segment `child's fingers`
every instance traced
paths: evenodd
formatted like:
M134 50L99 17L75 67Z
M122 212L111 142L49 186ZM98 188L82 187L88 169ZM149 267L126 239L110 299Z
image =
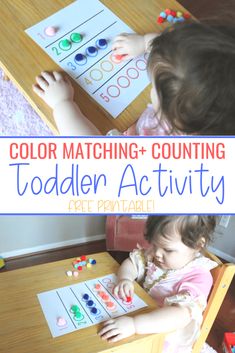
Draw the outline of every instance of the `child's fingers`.
M112 51L115 51L123 47L123 42L117 41L119 42L114 42L112 45L112 49L111 47Z
M110 327L110 329L106 332L100 335L102 339L105 339L109 341L120 333L118 329L115 327Z
M120 36L118 36L114 38L112 42L112 45L121 46L123 43L124 42L126 41L126 37Z
M130 288L131 287L127 286L125 288L125 296L128 297L130 296Z
M63 75L59 72L55 71L53 71L53 75L54 75L56 81L62 80L63 79Z
M121 48L117 48L113 49L113 55L124 55L128 54L127 49L123 47L119 47Z
M55 80L54 76L50 73L45 71L41 72L41 75L48 83L49 84L53 83Z
M115 37L114 40L125 40L126 38L127 37L131 34L129 33L121 33Z
M131 288L129 290L129 295L132 299L134 295L134 290L135 289Z
M119 286L115 286L113 290L113 293L116 298L119 298Z
M72 86L70 79L66 76L63 76L62 79L71 86Z
M125 294L125 298L130 297L132 297L132 291L130 286L128 285L127 284L124 288Z
M126 36L117 36L117 38L116 36L112 42L112 48L115 47L113 48L118 48L124 46L126 42L127 44L128 40L128 37Z
M44 90L47 89L48 85L48 83L41 75L36 77L36 81L40 88Z
M125 337L123 335L119 334L116 335L108 339L108 342L112 342L111 343L119 341L123 339Z
M37 85L33 85L33 90L39 97L43 98L44 96L44 91Z
M117 43L122 43L125 39L125 37L118 36L114 38L113 37L112 44Z
M124 288L126 287L120 287L119 290L119 298L125 300L126 298L125 289Z
M111 331L111 330L116 329L115 323L114 320L110 320L106 322L105 323L103 327L98 333L100 336L106 338L106 334Z

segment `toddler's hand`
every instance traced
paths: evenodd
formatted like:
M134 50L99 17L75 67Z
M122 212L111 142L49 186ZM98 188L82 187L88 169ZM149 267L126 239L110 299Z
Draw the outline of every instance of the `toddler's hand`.
M113 42L112 49L114 53L114 55L125 55L125 60L133 58L138 56L144 53L145 51L145 41L144 36L136 34L131 34L123 33L125 34L121 34L115 38Z
M126 301L127 299L127 297L133 297L134 291L134 286L133 282L127 279L122 279L114 288L113 293L116 297L122 299Z
M102 339L106 339L109 342L116 342L120 340L135 334L135 327L133 318L127 316L123 316L118 318L109 320L110 321L105 322L103 327L98 333Z
M42 72L41 75L37 76L36 79L37 84L34 84L33 87L34 92L40 97L54 110L55 106L63 101L73 101L74 92L73 88L69 80L63 78L60 72L47 73L49 72Z

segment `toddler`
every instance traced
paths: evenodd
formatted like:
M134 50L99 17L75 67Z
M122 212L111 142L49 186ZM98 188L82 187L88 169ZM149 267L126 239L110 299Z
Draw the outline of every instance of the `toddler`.
M194 22L176 24L167 29L160 35L155 33L142 36L135 34L122 34L115 38L112 50L117 55L123 55L124 61L141 54L145 51L149 52L148 65L148 71L152 84L151 96L152 104L152 111L141 117L141 121L137 125L137 132L135 126L131 128L127 134L150 134L187 134L210 135L235 135L235 26L226 22L221 24L205 24ZM37 83L34 87L34 91L54 110L54 117L61 134L98 134L97 130L86 118L74 103L71 85L58 73L50 74L45 72L36 78Z
M192 346L198 336L202 319L202 315L207 303L207 298L213 283L213 279L210 270L218 265L217 263L202 255L202 251L210 239L216 224L216 217L212 216L151 216L147 219L145 237L151 246L146 250L142 249L133 250L130 255L121 265L118 272L118 283L113 290L115 296L125 300L134 293L134 280L142 282L145 289L156 301L159 308L149 313L139 314L133 317L124 316L107 321L99 333L102 339L106 339L110 342L115 342L134 334L145 334L167 332L174 332L167 334L164 346L164 353L191 353Z

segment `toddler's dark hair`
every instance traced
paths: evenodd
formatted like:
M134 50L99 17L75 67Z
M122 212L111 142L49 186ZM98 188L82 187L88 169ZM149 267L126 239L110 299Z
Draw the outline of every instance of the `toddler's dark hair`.
M215 135L235 135L235 25L225 22L221 24L205 24L194 22L179 24L173 26L166 30L159 36L154 39L151 44L151 50L148 61L148 69L158 94L162 115L162 119L166 120L171 124L172 128L188 134Z
M147 241L150 242L157 236L161 236L166 237L170 235L166 233L167 229L169 233L169 225L172 224L174 228L172 229L181 235L182 242L187 246L194 249L197 248L199 241L203 236L207 245L212 239L212 234L215 228L216 224L217 216L207 216L193 215L191 216L149 216L146 223L145 233L144 235Z

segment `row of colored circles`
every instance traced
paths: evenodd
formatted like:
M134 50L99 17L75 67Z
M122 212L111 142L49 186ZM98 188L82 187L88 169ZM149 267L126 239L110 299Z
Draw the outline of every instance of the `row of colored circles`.
M121 75L119 79L118 77L118 85L122 88L126 88L130 85L130 81L127 79L137 79L139 76L139 71L146 71L147 62L145 57L144 59L137 59L135 62L135 67L128 68L126 71L126 76L128 77L122 76ZM100 64L100 68L94 68L89 71L89 75L90 79L97 82L102 80L104 76L103 72L110 72L113 70L114 66L112 62L112 56L111 54L110 59L111 61L107 60L103 60ZM86 84L92 84L92 80L91 82L86 76L84 79Z
M129 87L131 83L131 79L132 80L138 79L139 75L139 71L145 71L146 69L146 64L143 59L139 59L137 63L138 71L135 67L131 67L126 70L126 76L120 75L117 79L117 85L112 84L107 87L106 91L108 96L106 96L102 93L101 92L100 96L104 101L109 102L109 97L113 98L117 98L121 93L121 89L124 89ZM100 77L95 79L92 72L90 72L90 76L92 80L98 81L102 79L103 75L101 71L100 72L101 76ZM142 66L140 66L140 61Z
M93 300L91 299L90 298L88 294L86 293L85 293L82 298L83 298L84 301L85 299L87 307L89 307L92 314L96 315L98 313L98 309L95 306L95 304Z
M82 41L83 37L80 33L77 33L75 32L70 35L70 39L64 39L59 42L59 45L60 49L66 51L71 49L72 45L72 43L80 43Z
M95 57L98 53L97 47L99 49L106 49L108 44L106 39L98 39L96 42L96 46L90 46L86 48L86 55L85 55L81 53L76 54L74 60L76 64L81 66L86 64L87 60L87 56L91 57Z
M72 305L70 310L74 315L74 320L79 321L83 319L84 317L84 315L80 312L80 308L76 305Z
M130 79L137 79L139 76L139 71L145 71L146 69L146 65L143 60L141 59L139 59L136 66L137 68L132 67L127 69L126 74ZM103 72L99 69L92 69L89 74L90 78L95 81L99 81L103 79ZM104 64L102 68L104 72L110 72L111 70L104 69ZM127 88L128 85L125 87L125 83L123 87L122 86L120 83L120 87L124 88ZM120 76L120 78L123 78L125 76ZM144 63L144 67L142 64ZM128 80L127 76L126 79Z
M115 57L112 53L109 58L111 60L102 60L104 61L100 62L100 66L102 70L108 72L112 71L114 67L113 63L118 64L122 63L121 62L119 59L119 61L115 60ZM87 60L86 56L78 52L76 62L79 66L85 65L87 61ZM71 62L68 62L67 65L70 66L73 71L74 71L78 68ZM88 83L92 83L90 82L85 82ZM87 80L85 77L85 81ZM107 66L108 63L108 68ZM106 65L106 69L105 67Z
M80 43L81 42L83 38L81 34L77 33L72 33L70 37L70 40L66 39L61 40L59 43L59 47L63 50L69 50L71 47L71 42L78 43ZM100 49L106 49L108 45L107 40L105 39L98 39L96 42L96 47L94 46L89 46L86 50L87 55L92 56L96 56L97 54L97 48Z
M109 300L110 299L109 295L105 293L102 289L102 287L100 283L98 283L94 285L94 290L98 292L97 294L101 297L104 302ZM113 289L114 285L115 284L111 282L107 284L107 288L109 288Z
M114 302L112 302L110 297L105 291L99 290L102 289L100 284L96 284L94 287L94 288L97 292L98 295L102 300L105 304L107 308L107 309L111 310L111 311L116 309L116 306Z
M141 59L137 59L139 60L136 60L135 65L137 67L129 67L126 71L125 76L122 75L117 78L117 84L112 84L107 87L106 91L107 95L102 94L101 92L100 96L104 101L108 103L111 99L108 97L115 98L119 97L121 93L121 89L124 89L129 87L132 79L133 80L138 79L139 75L139 71L145 71L147 63L146 60ZM94 71L91 70L90 75L91 79L98 81L102 79L103 77L103 73L99 70L101 75L98 79L94 79Z

